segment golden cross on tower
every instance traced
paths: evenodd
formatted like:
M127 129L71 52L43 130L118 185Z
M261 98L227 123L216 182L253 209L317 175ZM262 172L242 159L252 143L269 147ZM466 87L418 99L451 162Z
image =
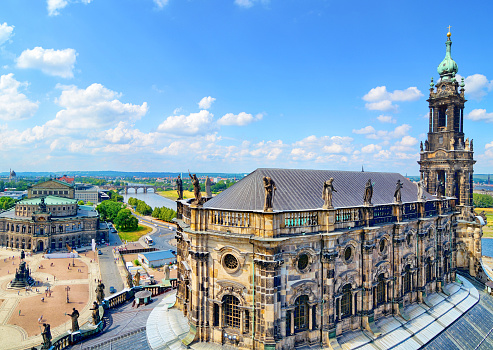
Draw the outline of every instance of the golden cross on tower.
M450 31L451 26L449 24L448 29L449 33Z

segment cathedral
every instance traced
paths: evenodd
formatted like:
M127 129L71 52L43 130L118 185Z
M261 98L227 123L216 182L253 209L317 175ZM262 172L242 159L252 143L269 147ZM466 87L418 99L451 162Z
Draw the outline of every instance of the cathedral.
M193 342L207 342L230 345L242 349L289 349L317 344L329 347L344 332L363 329L368 332L377 332L375 321L390 315L399 315L406 319L404 307L417 303L426 303L430 294L446 290L448 284L456 280L457 271L475 277L480 271L482 227L474 215L472 198L473 154L473 140L466 138L463 130L464 82L458 82L455 77L458 67L451 57L451 40L448 32L445 57L438 67L439 82L430 84L428 138L421 146L419 161L421 180L414 184L399 173L285 169L258 169L215 197L178 200L177 233L178 287L176 305L189 320L190 332L183 342L187 345Z

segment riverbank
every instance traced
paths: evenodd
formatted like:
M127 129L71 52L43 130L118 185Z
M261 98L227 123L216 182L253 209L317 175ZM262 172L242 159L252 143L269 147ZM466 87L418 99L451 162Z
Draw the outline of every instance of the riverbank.
M167 190L165 191L161 191L155 192L159 195L165 198L175 201L178 199L178 195L176 190ZM191 191L183 191L183 198L185 199L194 198L194 193ZM202 192L202 196L205 196L205 192Z

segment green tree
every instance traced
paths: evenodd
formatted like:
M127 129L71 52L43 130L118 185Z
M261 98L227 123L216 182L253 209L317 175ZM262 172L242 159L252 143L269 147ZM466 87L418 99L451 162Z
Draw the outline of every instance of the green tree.
M479 194L475 193L474 192L473 197L474 206L480 208L493 208L493 197L489 195L483 194Z
M16 202L17 201L10 197L0 197L0 209L7 210L11 208L15 205Z
M138 200L136 208L136 211L142 215L150 215L152 212L152 208L143 201L139 200Z
M119 212L125 206L121 203L110 201L104 201L99 205L98 205L96 209L100 213L101 217L102 220L114 222Z
M159 207L155 207L152 213L152 217L156 218L160 218L161 210Z
M78 205L84 205L84 201L83 200L79 200L78 203Z
M115 225L119 230L124 231L134 231L138 229L138 221L136 217L134 217L129 209L123 209L118 212L116 219L114 221Z
M119 194L115 191L111 190L107 192L110 197L110 200L116 202L123 202L123 196Z

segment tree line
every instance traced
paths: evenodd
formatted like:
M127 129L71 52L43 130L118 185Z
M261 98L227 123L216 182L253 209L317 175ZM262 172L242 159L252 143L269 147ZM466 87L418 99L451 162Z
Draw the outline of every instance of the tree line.
M134 216L132 214L130 210L125 208L125 204L115 201L107 200L98 205L96 208L99 213L102 220L113 222L116 228L119 230L128 232L129 231L136 231L138 228L138 219Z
M482 208L493 208L493 197L489 195L484 194L480 194L474 193L473 196L473 202L475 207Z

